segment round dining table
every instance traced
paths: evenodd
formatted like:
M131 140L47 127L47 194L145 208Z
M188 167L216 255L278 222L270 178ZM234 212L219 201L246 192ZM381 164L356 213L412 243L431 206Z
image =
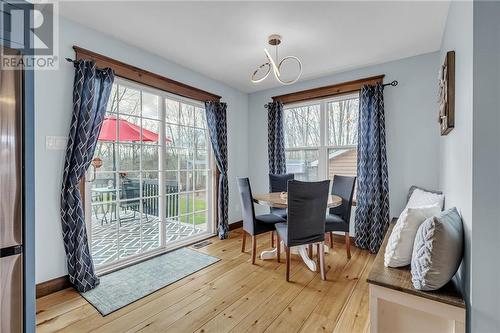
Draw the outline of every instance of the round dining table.
M258 204L276 208L287 208L287 196L280 192L271 192L273 193L259 194L253 194L253 201ZM310 270L315 271L317 268L316 261L309 257L306 245L291 247L290 252L296 254L300 255L304 262ZM342 205L342 198L336 195L329 195L327 205L328 208L333 208ZM263 260L273 259L277 257L277 248L261 252L260 258ZM324 251L328 253L329 249L328 246L324 244ZM284 247L283 240L280 245L284 252L283 245Z

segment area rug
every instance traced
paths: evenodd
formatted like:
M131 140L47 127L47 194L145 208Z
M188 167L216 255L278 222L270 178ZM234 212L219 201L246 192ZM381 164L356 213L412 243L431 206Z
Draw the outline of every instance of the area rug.
M104 316L109 314L142 298L162 288L213 264L221 259L186 248L182 248L177 250L164 254L108 274L100 277L100 284L95 288L87 292L80 294L91 304Z

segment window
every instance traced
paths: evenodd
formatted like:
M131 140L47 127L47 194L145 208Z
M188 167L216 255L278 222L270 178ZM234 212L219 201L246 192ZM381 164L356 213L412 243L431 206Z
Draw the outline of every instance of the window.
M98 269L110 267L134 258L146 256L183 241L189 240L212 232L211 216L212 186L211 150L209 144L204 107L202 103L117 78L113 86L104 121L94 155L94 160L100 161L101 166L95 169L95 179L86 185L86 195L91 199L86 212L87 223L89 227L90 245L94 261Z
M323 179L332 179L334 175L340 175L355 176L357 169L357 154L359 99L359 94L355 93L322 100L318 100L292 105L285 105L284 112L284 124L286 159L287 172L295 174L296 179L307 181L313 181Z

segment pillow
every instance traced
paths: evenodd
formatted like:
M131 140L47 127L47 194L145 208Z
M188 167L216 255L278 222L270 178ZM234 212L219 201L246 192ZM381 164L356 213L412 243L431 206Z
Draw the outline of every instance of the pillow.
M445 207L444 206L444 195L440 192L433 191L429 191L416 187L412 187L410 190L409 198L407 202L406 208L410 207L414 208L416 207L427 206L432 205L439 202L441 208Z
M411 265L411 270L413 286L417 289L426 291L439 289L452 279L459 267L462 259L463 251L463 229L462 220L456 208L454 207L441 213L437 216L427 219L418 229L414 244Z
M399 267L409 265L411 262L413 247L416 233L421 224L427 219L435 215L440 213L441 209L440 203L435 203L434 205L418 207L419 208L406 208L399 217L388 240L385 252L384 263L386 267Z

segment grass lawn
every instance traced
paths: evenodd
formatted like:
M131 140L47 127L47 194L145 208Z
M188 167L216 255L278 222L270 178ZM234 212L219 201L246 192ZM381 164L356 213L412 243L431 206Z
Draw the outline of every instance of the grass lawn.
M187 198L184 196L180 196L180 214L185 214L193 212L193 207L192 206L194 203L194 211L197 211L208 209L205 200L201 199L197 199ZM194 213L194 224L201 224L206 223L206 212L200 213ZM191 215L180 216L180 221L186 223L191 223Z

